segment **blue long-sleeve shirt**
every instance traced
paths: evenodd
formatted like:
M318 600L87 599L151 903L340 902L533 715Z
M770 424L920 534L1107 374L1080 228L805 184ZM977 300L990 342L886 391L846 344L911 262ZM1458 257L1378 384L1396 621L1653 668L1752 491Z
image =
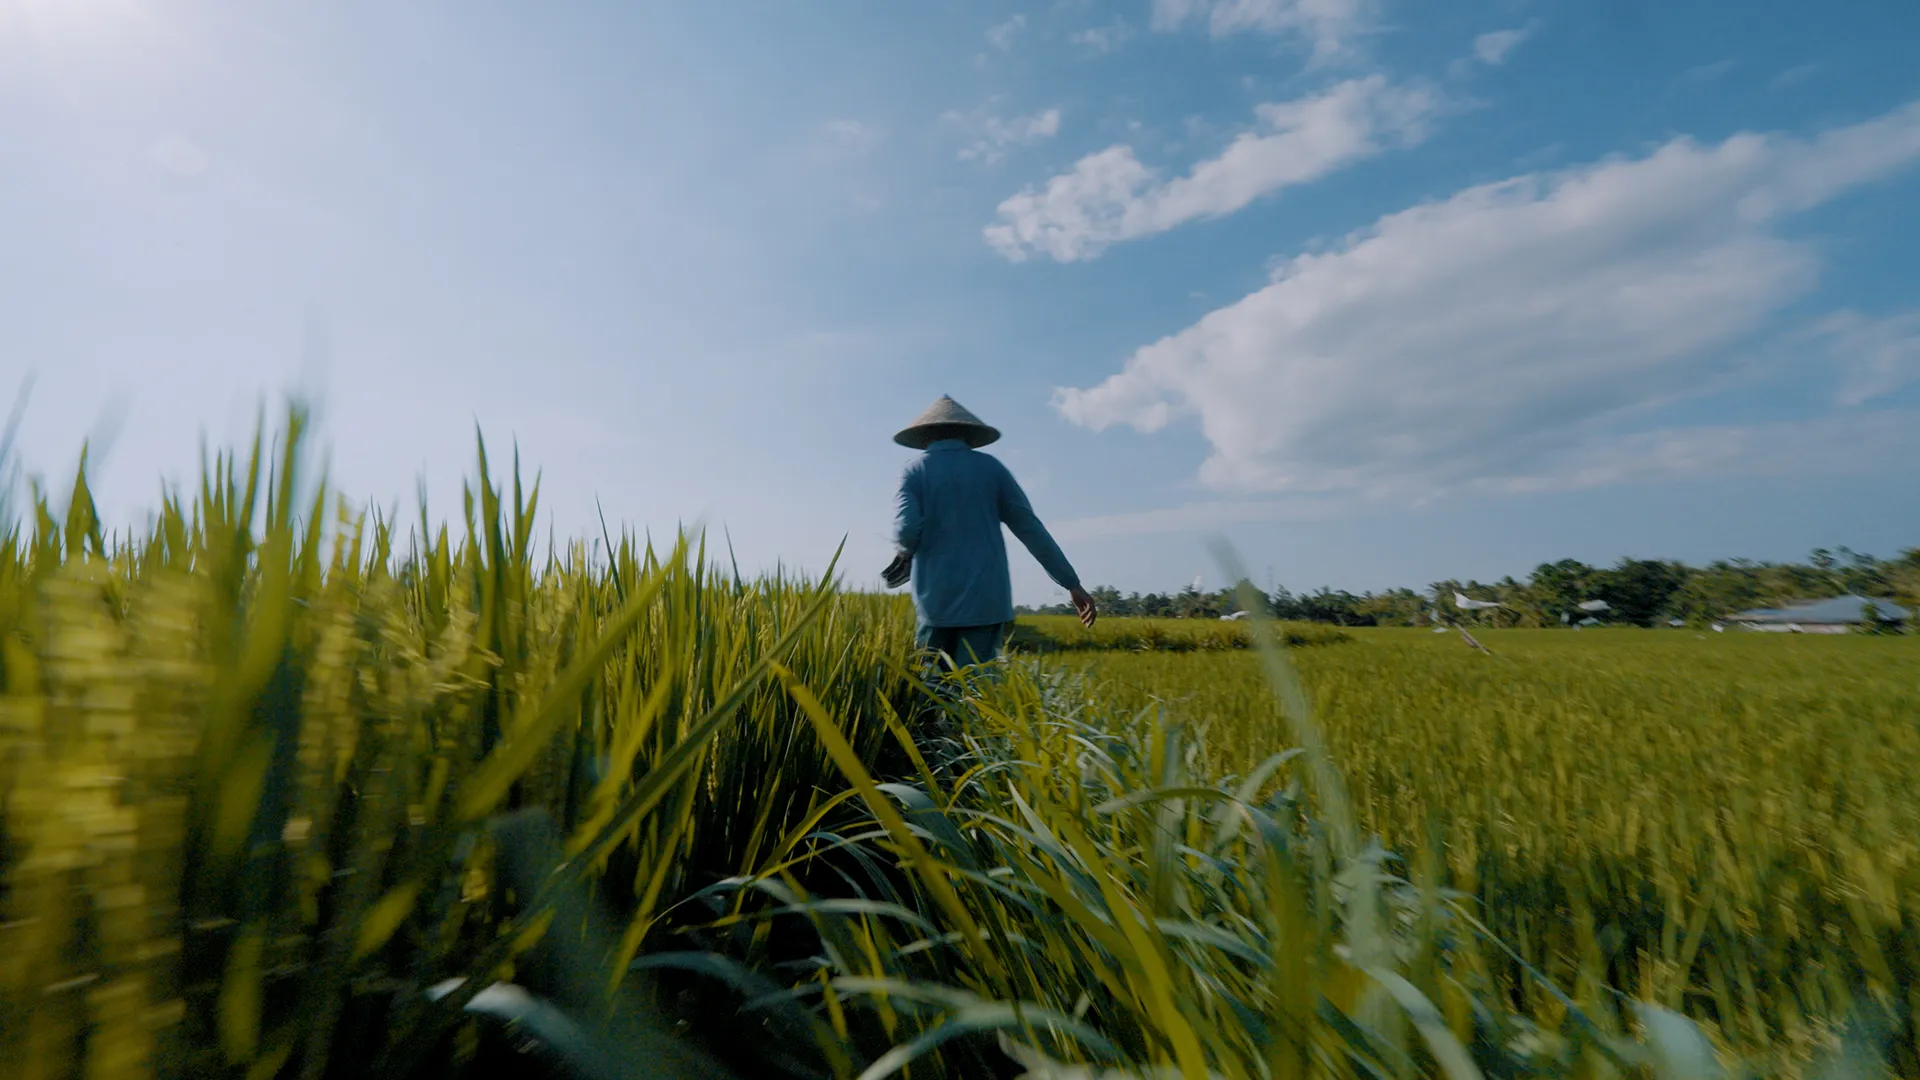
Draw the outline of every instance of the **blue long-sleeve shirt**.
M1028 499L1007 468L992 455L970 449L963 440L937 440L906 467L896 501L895 540L898 549L911 554L913 591L921 625L939 627L967 627L1009 622L1014 618L1003 523L1024 545L1058 586L1071 590L1081 587L1077 574L1029 504Z

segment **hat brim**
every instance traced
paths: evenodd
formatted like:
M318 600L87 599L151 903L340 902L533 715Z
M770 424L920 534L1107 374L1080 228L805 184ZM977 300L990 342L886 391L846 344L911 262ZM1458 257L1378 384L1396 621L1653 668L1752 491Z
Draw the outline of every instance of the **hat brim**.
M977 449L997 441L1001 435L1000 430L984 424L948 423L918 424L903 429L894 436L894 442L909 448L924 450L934 442L954 438L962 439L972 448Z

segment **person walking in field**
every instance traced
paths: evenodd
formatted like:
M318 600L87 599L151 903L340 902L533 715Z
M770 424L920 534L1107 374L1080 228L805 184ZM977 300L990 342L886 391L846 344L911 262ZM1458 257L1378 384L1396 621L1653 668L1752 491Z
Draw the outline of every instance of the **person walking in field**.
M918 619L917 644L962 665L995 660L1011 630L1014 616L1003 523L1023 544L1057 585L1067 590L1083 624L1092 627L1096 617L1095 601L1083 588L1074 569L1032 509L1021 487L999 459L978 451L1001 435L945 394L909 426L894 435L897 444L925 451L906 466L897 497L894 538L898 553L882 574L887 586L896 589L911 579Z

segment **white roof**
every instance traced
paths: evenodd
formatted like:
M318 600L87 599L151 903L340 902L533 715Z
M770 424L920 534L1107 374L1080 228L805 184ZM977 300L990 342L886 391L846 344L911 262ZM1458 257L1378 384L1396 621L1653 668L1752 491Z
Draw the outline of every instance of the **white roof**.
M1789 623L1823 625L1864 623L1866 609L1871 606L1878 620L1897 621L1910 617L1907 609L1885 600L1865 598L1854 594L1822 600L1803 602L1776 609L1755 609L1730 616L1736 621L1766 623Z

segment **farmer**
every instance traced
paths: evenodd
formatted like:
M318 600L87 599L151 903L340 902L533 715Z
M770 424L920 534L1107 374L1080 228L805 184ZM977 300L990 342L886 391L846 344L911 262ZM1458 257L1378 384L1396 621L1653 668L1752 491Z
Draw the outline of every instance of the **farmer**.
M1093 626L1097 609L1068 560L1034 513L1022 489L1001 461L977 449L996 441L1001 434L944 394L910 426L895 434L895 443L925 451L906 466L896 501L895 541L898 553L882 574L887 586L897 588L911 577L918 616L917 643L962 665L995 660L1011 630L1014 617L1006 549L1000 527L1004 522L1057 584L1066 589L1083 624Z

